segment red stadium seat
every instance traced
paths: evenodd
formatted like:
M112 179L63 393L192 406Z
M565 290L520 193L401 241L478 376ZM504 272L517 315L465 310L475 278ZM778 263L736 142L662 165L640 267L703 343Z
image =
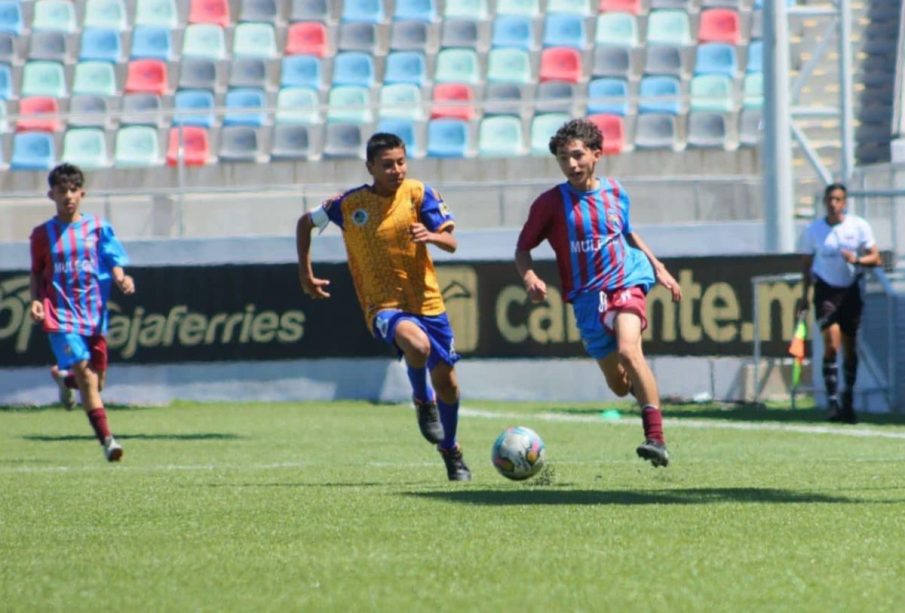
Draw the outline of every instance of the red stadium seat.
M325 24L318 22L298 22L290 25L287 32L287 39L285 51L286 55L314 55L322 59L328 55L328 34Z
M581 52L575 48L563 47L551 47L543 50L541 60L539 75L541 81L563 81L575 83L582 79L582 67Z
M19 113L20 117L16 122L16 132L31 131L59 132L62 128L62 124L59 114L59 107L57 99L49 97L26 97L19 100Z
M606 155L617 155L621 153L625 145L625 129L622 117L617 115L601 114L596 114L588 117L589 120L599 127L604 137L603 152Z
M152 59L133 60L128 64L125 88L125 93L150 93L158 95L163 95L169 92L169 83L167 65L165 61Z
M185 126L181 127L183 146L183 162L185 166L202 166L208 163L210 155L210 144L207 129L195 126ZM169 134L169 141L166 160L169 166L178 166L179 133L181 128L171 128Z
M699 42L719 42L738 45L741 39L739 16L738 12L732 9L720 8L701 10L698 36Z
M208 23L220 25L222 27L226 27L230 26L230 13L229 0L191 0L191 2L188 19L189 23Z
M625 12L637 15L641 14L642 10L642 5L641 0L600 0L599 5L599 13L610 12Z
M476 117L476 113L472 103L474 99L474 93L470 85L455 83L440 83L435 86L433 92L433 99L434 103L431 114L431 119L442 118L448 118L469 121ZM462 105L445 105L444 102L457 102Z

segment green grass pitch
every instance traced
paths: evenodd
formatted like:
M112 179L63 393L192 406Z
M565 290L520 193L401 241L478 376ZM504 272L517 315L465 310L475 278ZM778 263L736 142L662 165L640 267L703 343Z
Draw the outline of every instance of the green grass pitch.
M867 419L857 426L825 425L817 411L672 405L664 409L673 464L656 470L633 455L642 435L638 412L623 404L621 420L601 419L599 406L464 401L459 434L475 480L448 484L440 457L419 435L410 407L361 403L195 404L110 410L110 422L127 452L121 465L107 465L82 413L50 408L0 410L0 609L10 611L90 610L175 611L630 611L895 611L905 602L905 418ZM517 424L535 428L547 442L547 468L536 479L520 484L500 478L489 462L490 444L504 427Z

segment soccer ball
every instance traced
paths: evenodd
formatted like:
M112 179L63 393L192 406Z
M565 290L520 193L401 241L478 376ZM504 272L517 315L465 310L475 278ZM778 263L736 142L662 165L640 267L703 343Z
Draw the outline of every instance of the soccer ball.
M491 457L493 464L500 474L511 480L525 480L537 474L544 465L545 455L545 448L543 440L534 430L524 427L516 426L508 428L501 433L493 444Z

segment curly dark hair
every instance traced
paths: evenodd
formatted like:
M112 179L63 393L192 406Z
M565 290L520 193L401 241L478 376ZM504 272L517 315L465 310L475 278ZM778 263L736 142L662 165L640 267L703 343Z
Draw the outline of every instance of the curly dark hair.
M603 136L597 125L586 119L572 119L559 128L549 141L549 150L553 155L557 155L558 150L567 143L573 140L577 140L583 142L589 149L596 150L601 150L603 146Z
M379 132L372 135L369 139L366 145L366 158L368 162L373 162L380 153L385 150L400 148L404 151L406 150L405 143L400 137L395 134L384 132Z
M47 179L50 188L63 184L76 188L83 188L85 181L84 173L78 166L68 163L61 163L51 170Z

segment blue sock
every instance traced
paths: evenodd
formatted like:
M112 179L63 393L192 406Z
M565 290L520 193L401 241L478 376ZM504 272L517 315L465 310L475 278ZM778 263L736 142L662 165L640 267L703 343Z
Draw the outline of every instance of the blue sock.
M407 372L413 391L414 398L420 401L425 402L432 400L434 395L432 390L428 382L427 371L426 367L415 368L407 365Z
M438 398L438 406L440 418L444 431L444 438L439 447L446 449L450 449L456 446L456 434L458 418L459 402L457 401L451 404L444 402Z

